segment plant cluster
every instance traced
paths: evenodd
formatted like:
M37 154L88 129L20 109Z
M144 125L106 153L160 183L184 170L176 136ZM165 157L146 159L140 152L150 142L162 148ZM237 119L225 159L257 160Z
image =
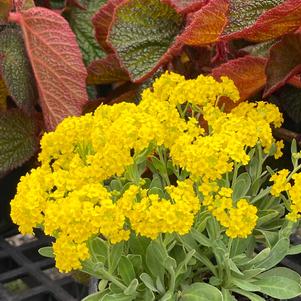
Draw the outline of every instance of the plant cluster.
M211 74L217 79L223 75L229 76L240 90L240 102L260 93L268 100L270 95L295 122L300 123L300 80L298 76L300 68L300 50L301 0L268 0L263 2L255 0L246 1L236 0L35 0L0 0L0 125L1 129L0 164L0 174L3 175L27 161L37 153L41 132L53 130L62 119L71 115L81 115L83 111L92 110L102 102L139 101L141 90L150 85L154 78L167 69L181 74L188 78L195 78L201 74ZM228 99L225 108L229 111L235 104Z
M294 143L292 157L294 169L275 172L263 164L269 156L280 157L283 143L274 141L271 128L280 127L284 119L276 106L263 102L252 103L244 102L227 114L219 107L221 98L226 96L235 102L239 101L239 93L232 80L224 76L219 83L213 77L200 75L195 79L187 80L181 75L167 72L154 82L153 87L144 90L139 104L125 103L99 106L94 113L64 119L53 132L46 133L41 140L40 166L21 178L15 198L11 202L13 219L23 233L32 233L34 226L57 238L52 248L41 249L42 254L55 257L57 267L64 272L79 269L99 279L99 291L84 300L174 300L188 301L197 300L232 301L241 296L257 301L264 300L262 294L281 299L288 299L301 295L300 275L286 268L275 267L286 255L300 253L300 246L291 247L289 238L301 214L300 173L299 154ZM202 127L198 122L202 115Z

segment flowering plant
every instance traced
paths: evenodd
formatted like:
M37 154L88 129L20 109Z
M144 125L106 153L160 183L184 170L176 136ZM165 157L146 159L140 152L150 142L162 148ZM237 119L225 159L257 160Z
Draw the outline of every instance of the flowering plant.
M232 301L244 296L253 301L264 300L264 295L282 299L294 298L301 293L300 275L284 267L275 267L286 255L301 252L300 246L290 246L289 238L301 214L301 174L297 173L301 166L295 144L292 149L293 171L283 170L275 172L264 163L269 156L279 157L284 143L273 140L271 127L280 127L283 120L276 106L264 102L252 103L241 103L229 113L222 112L221 97L228 97L234 102L239 100L239 93L232 81L224 76L219 83L211 77L200 75L197 79L189 80L175 73L165 73L149 88L143 91L140 104L122 103L111 106L102 105L93 113L65 119L55 130L44 135L41 141L40 166L21 178L16 196L11 202L12 210L11 215L23 233L32 233L34 226L57 238L52 248L41 249L42 254L55 257L57 267L64 273L77 268L99 279L98 292L84 300L130 300L193 300Z

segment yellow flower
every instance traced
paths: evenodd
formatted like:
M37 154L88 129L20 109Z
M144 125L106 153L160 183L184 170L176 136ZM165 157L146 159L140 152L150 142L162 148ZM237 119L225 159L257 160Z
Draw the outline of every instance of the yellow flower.
M287 182L287 178L289 174L289 170L285 169L282 170L271 176L270 181L273 181L274 183L271 190L271 194L275 196L279 196L281 192L289 190L291 186L290 183Z
M276 151L275 156L274 154L275 159L279 159L283 155L282 150L284 148L284 144L283 140L279 140L281 141L278 141L274 144L276 144Z
M301 173L300 173L292 175L292 179L294 180L294 185L288 189L289 194L291 203L290 208L290 213L288 213L286 217L290 220L294 222L298 222L296 221L301 218Z
M236 208L231 208L229 211L229 222L227 226L226 234L232 238L246 238L250 234L251 234L256 225L258 218L257 214L257 209L255 206L248 204L247 200L242 199L237 202Z

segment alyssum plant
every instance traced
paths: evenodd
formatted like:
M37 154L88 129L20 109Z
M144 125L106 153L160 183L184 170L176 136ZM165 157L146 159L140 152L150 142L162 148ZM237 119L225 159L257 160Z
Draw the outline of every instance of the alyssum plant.
M231 80L223 76L219 83L209 76L201 76L191 81L174 73L165 73L149 88L143 91L140 105L129 103L100 106L94 114L66 118L55 130L44 135L41 141L40 166L21 178L16 196L12 201L12 217L23 233L32 233L34 227L39 227L56 238L53 248L42 249L40 253L55 257L57 267L64 272L79 269L99 279L98 291L84 300L115 301L145 300L218 301L241 300L242 296L254 301L262 301L267 296L279 299L291 299L301 294L300 277L296 272L283 267L275 267L286 255L301 252L300 246L290 246L289 238L300 217L301 207L301 166L295 144L292 149L293 171L283 170L275 172L264 164L269 156L280 157L282 142L275 142L270 127L281 127L282 117L276 106L263 102L240 104L229 113L225 113L218 105L222 96L238 101L239 93Z

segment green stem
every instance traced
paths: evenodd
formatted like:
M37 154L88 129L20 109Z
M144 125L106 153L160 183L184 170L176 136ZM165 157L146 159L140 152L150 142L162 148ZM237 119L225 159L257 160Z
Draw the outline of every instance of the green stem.
M262 173L262 165L264 161L263 158L262 153L262 149L260 144L257 144L258 154L258 167L256 175L256 179L259 179Z
M169 186L170 185L170 181L168 176L167 165L167 158L166 151L163 147L163 151L161 147L158 147L157 150L159 157L160 161L163 163L164 167L164 174L163 172L162 176L165 181L167 186Z
M175 271L171 268L172 269L168 269L168 271L170 275L169 287L169 291L173 294L175 289L175 281L176 283Z
M299 165L295 168L293 170L290 174L287 179L287 182L289 182L294 174L301 169L301 164Z
M127 287L116 278L107 271L104 269L100 269L100 273L102 274L103 278L113 283L117 286L123 290L125 290Z
M234 164L234 170L232 182L231 187L233 189L235 185L238 174L238 171L240 167L240 164L236 162Z
M205 256L204 256L198 252L197 251L194 255L194 257L198 260L211 271L214 276L218 277L217 271L215 265ZM177 235L178 241L180 241L185 248L189 251L193 250L193 248L182 239L180 235Z
M185 113L183 111L181 107L181 105L177 104L177 108L179 113L182 119L183 118L185 117Z

